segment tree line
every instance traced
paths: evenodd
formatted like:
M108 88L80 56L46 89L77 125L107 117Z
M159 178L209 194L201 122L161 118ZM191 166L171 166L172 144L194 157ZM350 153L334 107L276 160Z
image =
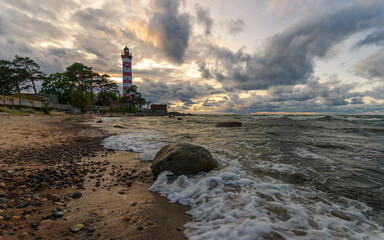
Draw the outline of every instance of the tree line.
M150 101L147 102L137 90L137 86L134 85L121 96L117 83L111 80L109 74L101 74L91 70L93 68L77 62L67 67L65 72L58 72L47 76L40 70L40 66L32 59L28 57L21 57L16 55L13 60L0 59L0 90L3 95L11 95L31 90L37 94L36 82L41 82L41 88L39 93L52 94L57 95L59 103L66 104L68 103L79 108L84 112L94 106L104 106L113 101L123 103L127 106L119 111L125 111L132 112L146 104L150 104ZM124 97L125 94L130 94L130 97Z

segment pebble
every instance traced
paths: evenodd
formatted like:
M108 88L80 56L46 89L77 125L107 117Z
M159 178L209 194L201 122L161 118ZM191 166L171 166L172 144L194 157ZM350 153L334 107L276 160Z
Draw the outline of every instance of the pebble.
M49 198L50 200L55 201L59 200L60 198L61 197L57 194L51 194Z
M74 199L78 199L82 197L82 193L80 192L75 192L72 194L72 198Z
M23 208L29 205L29 202L23 202L19 204L16 208L20 208L18 209Z
M75 176L72 178L73 182L78 183L82 182L81 181L80 178L79 178Z
M85 226L84 224L77 224L73 225L70 229L71 232L78 232L82 230Z
M12 216L10 219L10 221L17 221L21 219L21 216Z
M131 187L133 182L131 180L127 180L126 185L129 187Z
M124 216L124 220L128 222L129 222L133 219L129 216Z
M49 229L54 223L54 221L49 219L45 220L44 220L40 222L37 228L42 230Z
M64 212L62 211L57 211L52 214L52 215L55 219L58 218L62 218L64 216Z
M66 206L68 200L82 197L81 190L75 190L72 195L66 195L61 191L54 191L66 188L74 188L83 189L84 187L82 183L90 172L101 179L108 169L109 161L102 161L90 163L82 163L79 161L83 156L95 157L97 151L104 151L99 143L100 139L83 137L74 143L65 143L55 148L48 148L40 150L32 149L17 149L11 152L5 152L0 148L0 158L4 164L0 170L0 223L0 235L17 234L21 237L28 238L35 235L31 232L19 231L28 227L36 230L41 229L48 229L54 227L55 219L61 218L65 215L62 208L50 212L45 208L35 208L39 206L51 205L53 200L54 205ZM70 231L77 232L84 228L84 224L75 224ZM108 213L102 210L93 218L97 219ZM41 165L55 164L59 162L63 163L59 166L37 167ZM19 164L27 165L30 167L11 167ZM22 225L14 226L22 220ZM12 170L8 170L6 165L9 165ZM41 219L39 222L32 222L37 219ZM56 192L50 194L50 190ZM22 210L15 210L20 207ZM46 190L43 195L42 190ZM15 216L16 213L21 215ZM96 185L100 186L100 182Z
M90 217L86 219L84 223L85 226L90 226L97 221L96 220L94 217Z

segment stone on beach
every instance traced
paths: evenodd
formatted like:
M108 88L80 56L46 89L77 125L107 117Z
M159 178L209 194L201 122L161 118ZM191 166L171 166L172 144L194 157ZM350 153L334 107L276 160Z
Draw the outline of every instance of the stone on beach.
M40 230L49 229L54 223L54 221L49 219L48 220L44 220L39 223L38 228Z
M242 123L240 122L232 121L230 122L217 122L215 126L216 127L242 127Z
M85 225L83 224L74 224L70 229L71 232L78 232L83 229L84 229Z
M218 162L214 159L209 151L203 147L195 145L188 143L176 143L164 146L156 155L154 161L151 166L152 172L155 178L163 171L170 171L177 175L184 175L195 174L202 171L206 172L211 170L218 166Z
M78 199L82 197L82 193L80 192L75 192L72 194L72 198L74 199Z

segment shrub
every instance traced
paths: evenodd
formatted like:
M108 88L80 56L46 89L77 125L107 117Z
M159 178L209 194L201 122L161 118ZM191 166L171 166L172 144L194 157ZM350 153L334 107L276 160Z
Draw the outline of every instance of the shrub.
M90 93L83 91L77 91L73 90L71 93L71 102L74 107L78 107L83 113L90 107L91 103L91 98Z
M50 114L50 111L48 107L44 106L43 105L42 111L46 114Z
M29 113L32 114L36 113L31 109L26 108L22 108L18 111L25 113Z

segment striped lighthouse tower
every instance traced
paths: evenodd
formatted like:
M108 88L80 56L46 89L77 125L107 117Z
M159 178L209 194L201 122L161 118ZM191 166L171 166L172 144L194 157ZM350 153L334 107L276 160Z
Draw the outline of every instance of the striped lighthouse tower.
M121 55L123 64L123 95L126 97L130 97L130 94L126 94L126 91L132 87L132 70L131 66L132 60L132 55L129 51L129 48L126 46L123 51Z

